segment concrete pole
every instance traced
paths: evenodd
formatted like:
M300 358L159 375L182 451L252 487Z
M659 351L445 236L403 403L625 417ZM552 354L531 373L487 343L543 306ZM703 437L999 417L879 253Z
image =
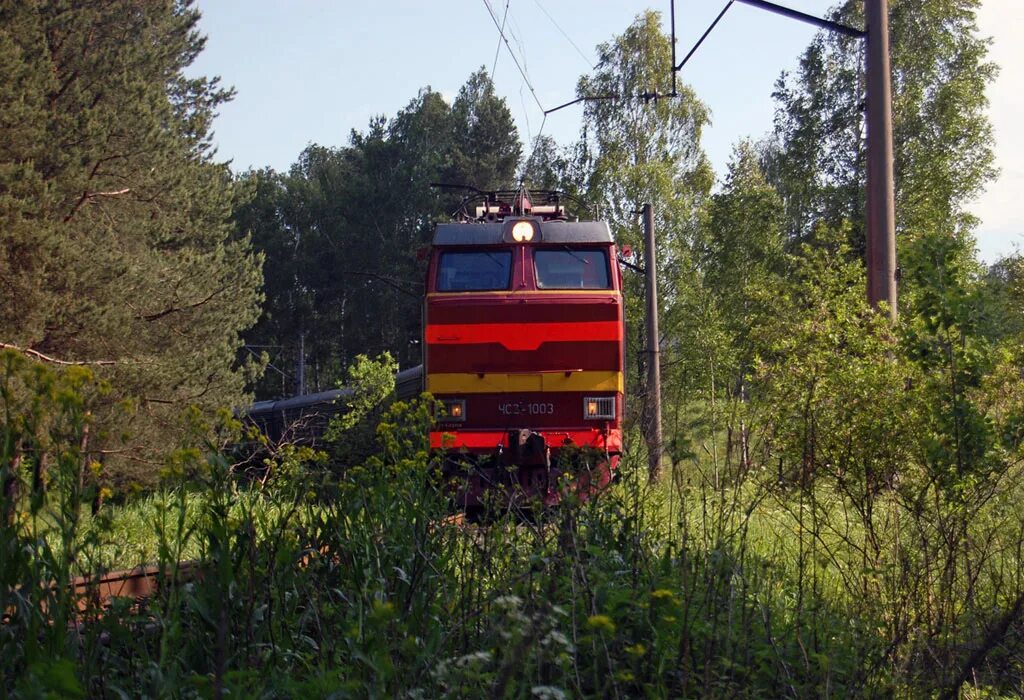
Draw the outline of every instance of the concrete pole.
M891 73L889 55L888 0L864 0L867 29L866 64L867 96L867 216L866 261L868 280L868 300L875 308L882 300L888 303L890 319L896 321L898 312L897 302L892 124L891 107Z
M647 389L648 421L645 433L649 457L649 482L656 482L661 477L662 431L659 333L658 324L657 269L653 209L651 204L644 204L643 209L646 303L647 358L648 362Z

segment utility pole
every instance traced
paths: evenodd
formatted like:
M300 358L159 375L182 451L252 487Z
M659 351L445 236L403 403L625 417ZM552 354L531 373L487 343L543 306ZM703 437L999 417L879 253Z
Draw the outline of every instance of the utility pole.
M871 305L876 308L883 301L887 303L890 319L895 321L898 315L897 300L891 90L891 74L889 54L888 0L864 0L866 27L864 31L836 22L816 17L778 4L769 0L729 0L715 19L680 63L673 66L673 87L676 76L735 2L741 3L813 25L825 30L866 41L867 136L866 239L867 296ZM673 64L675 60L675 14L672 0L672 28Z
M645 432L649 459L649 482L659 481L661 471L662 433L659 331L658 325L657 271L653 208L649 203L643 205L644 247L646 307L646 323L648 372L647 373L647 395L648 419Z
M299 342L296 373L296 384L295 389L297 395L305 395L306 391L305 386L305 332L303 327L299 334Z
M865 0L864 5L867 29L866 46L867 118L867 232L866 249L869 303L875 308L883 301L887 303L890 320L897 321L897 302L893 159L891 100L891 77L889 53L888 0Z

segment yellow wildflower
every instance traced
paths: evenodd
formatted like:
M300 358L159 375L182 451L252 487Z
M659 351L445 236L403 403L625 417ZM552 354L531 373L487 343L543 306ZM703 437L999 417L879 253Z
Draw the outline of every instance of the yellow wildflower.
M588 617L587 622L588 626L592 629L601 632L613 634L617 628L611 618L606 615L597 614Z
M625 647L625 652L630 655L638 658L642 656L646 653L646 647L640 643L635 644L630 646Z

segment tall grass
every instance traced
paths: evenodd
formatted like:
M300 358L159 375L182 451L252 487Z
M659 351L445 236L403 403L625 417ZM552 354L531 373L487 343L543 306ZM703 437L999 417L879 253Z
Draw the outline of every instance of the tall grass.
M167 473L166 492L87 518L91 487L82 478L87 404L88 380L51 392L68 379L53 375L51 388L28 399L37 369L8 364L2 478L16 482L1 505L14 515L0 533L0 605L6 617L0 629L0 694L4 697L78 696L261 697L778 697L919 696L958 690L962 669L978 694L1013 696L1020 688L1020 644L1012 604L1021 587L1021 510L1016 479L973 514L954 553L958 571L934 560L945 514L895 488L874 499L869 519L827 481L796 483L763 464L734 465L723 445L674 465L660 485L648 485L644 454L625 455L619 481L597 500L567 502L532 519L498 511L485 525L466 524L450 517L449 486L438 482L425 439L431 417L428 404L394 405L377 430L381 450L364 464L332 473L313 463L283 469L261 490L248 490L220 450L183 450ZM202 561L201 579L169 582L141 608L124 599L105 610L72 599L65 584L73 577L149 560L169 571L185 557ZM33 462L48 454L48 490L32 490ZM1010 621L975 664L970 663L1004 619Z

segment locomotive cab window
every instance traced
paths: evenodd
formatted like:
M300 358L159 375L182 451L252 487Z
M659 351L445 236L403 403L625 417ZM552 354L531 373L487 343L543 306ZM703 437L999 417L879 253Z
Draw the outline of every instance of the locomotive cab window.
M437 291L446 292L502 290L510 288L512 254L510 250L496 250L476 252L443 252L440 257L435 285Z
M589 249L576 250L566 247L562 249L537 249L534 254L534 262L538 289L610 289L611 287L606 251Z

